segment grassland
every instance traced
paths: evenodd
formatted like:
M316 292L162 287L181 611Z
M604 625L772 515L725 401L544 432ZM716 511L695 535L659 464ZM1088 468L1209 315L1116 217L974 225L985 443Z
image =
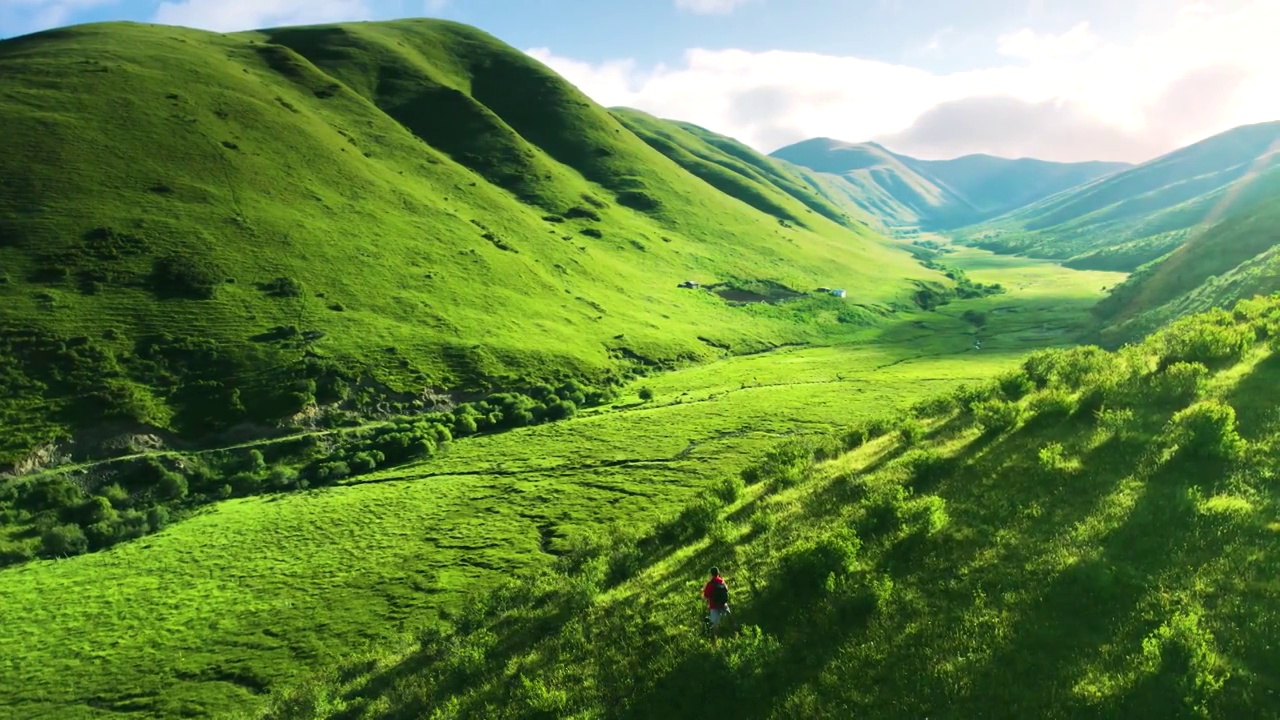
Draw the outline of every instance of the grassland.
M1280 677L1272 657L1280 636L1280 592L1275 582L1280 491L1273 480L1280 461L1280 416L1269 392L1280 380L1274 340L1280 330L1280 297L1189 319L1117 354L1087 348L1036 353L990 384L939 398L831 438L781 442L744 476L694 500L681 515L649 529L593 537L558 562L473 602L444 627L405 638L402 644L359 655L275 698L265 718L631 718L728 714L738 717L1280 717ZM741 632L713 647L698 633L701 582L712 563L726 571Z
M39 447L82 455L106 435L151 433L171 443L202 441L240 423L268 432L315 403L306 381L328 378L357 389L346 401L362 411L429 390L465 396L575 378L594 385L622 382L636 367L671 367L845 332L835 313L744 312L708 293L680 290L678 282L776 283L803 291L820 285L849 288L849 302L883 310L909 305L917 282L947 282L781 170L781 164L749 153L734 159L732 192L723 192L641 139L620 120L538 62L479 30L447 22L408 21L222 34L126 23L85 25L6 40L0 48L0 297L0 464L13 463ZM672 156L709 152L708 140L673 127Z
M644 527L737 472L779 437L824 434L859 419L897 410L920 398L1015 367L1028 350L1068 341L1085 329L1086 311L1114 274L1075 272L962 248L953 259L978 280L1005 282L1011 293L944 305L936 312L905 314L883 327L851 328L837 341L730 358L634 380L614 407L587 410L572 420L460 440L429 462L383 471L323 490L226 501L154 535L82 557L32 563L0 571L0 605L6 616L25 619L0 627L0 650L10 661L0 673L6 712L25 717L212 716L257 704L261 695L370 644L385 644L460 611L469 595L513 573L541 567L604 527ZM974 352L968 311L987 313L983 349ZM75 603L49 603L74 591ZM648 403L637 398L642 386L653 392Z

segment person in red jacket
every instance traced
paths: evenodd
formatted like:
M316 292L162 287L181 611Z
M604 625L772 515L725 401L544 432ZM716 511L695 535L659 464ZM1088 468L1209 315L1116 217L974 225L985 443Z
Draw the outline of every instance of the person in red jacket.
M707 600L710 618L711 634L713 645L717 645L720 626L722 621L730 615L730 610L728 604L728 591L727 584L720 574L718 567L711 567L711 578L704 586L702 593L703 598Z

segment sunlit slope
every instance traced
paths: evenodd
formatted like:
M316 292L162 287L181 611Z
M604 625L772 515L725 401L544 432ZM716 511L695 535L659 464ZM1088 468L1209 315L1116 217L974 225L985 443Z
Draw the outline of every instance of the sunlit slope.
M819 173L760 154L740 142L689 123L659 119L631 108L614 108L612 113L641 139L688 171L725 193L737 198L762 211L796 223L808 224L807 215L817 214L844 225L865 225L865 214L857 204L849 202L851 195L840 190L841 183Z
M1009 159L983 155L972 155L946 160L921 160L893 152L875 142L851 143L825 138L814 138L779 149L771 155L827 176L838 176L853 202L891 228L952 229L985 220L1129 166L1122 163L1090 162L1062 163L1028 159Z
M6 328L2 420L21 431L0 453L8 456L84 424L107 419L171 429L187 398L212 394L215 405L238 389L250 418L267 419L299 410L293 388L302 359L359 375L383 390L491 389L568 376L602 379L635 362L659 365L812 338L828 328L811 316L729 307L713 294L676 289L680 281L768 280L797 287L846 286L854 303L885 305L909 298L908 277L939 278L858 225L842 226L815 213L794 224L713 187L655 150L545 66L479 30L453 23L427 20L285 29L229 35L130 23L77 26L0 42L0 323ZM795 186L771 189L761 191L791 197L792 210L825 202Z
M1280 201L1273 197L1217 223L1196 231L1191 240L1159 260L1144 267L1112 290L1110 295L1094 311L1106 325L1102 338L1112 343L1135 339L1180 316L1214 307L1228 307L1240 299L1280 291Z
M1280 297L1188 319L1118 354L1087 347L1037 353L994 381L916 404L912 412L856 424L835 436L791 438L645 533L633 528L585 539L555 567L521 577L476 601L442 628L349 660L275 698L262 718L541 717L694 717L713 712L742 718L879 717L1271 718L1280 715L1280 677L1273 653L1280 638L1276 515L1280 499L1273 477L1280 459L1280 432L1270 391L1279 381ZM728 580L738 633L713 647L701 634L700 587L715 564Z
M961 233L964 240L992 250L1065 260L1074 267L1131 271L1197 237L1202 229L1276 196L1280 189L1280 121L1238 127L1133 168L1059 194Z

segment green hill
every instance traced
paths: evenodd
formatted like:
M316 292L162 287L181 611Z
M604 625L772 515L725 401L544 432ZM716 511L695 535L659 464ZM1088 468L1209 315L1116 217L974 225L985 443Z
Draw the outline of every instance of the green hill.
M1164 255L1197 235L1203 227L1236 213L1247 213L1251 207L1280 193L1280 121L1236 128L1143 164L1053 196L957 234L959 239L988 249L1066 261L1071 267L1129 271Z
M555 717L695 717L712 712L746 718L843 717L1275 717L1280 711L1280 681L1276 543L1280 493L1272 479L1280 463L1280 437L1271 390L1280 382L1279 297L1187 319L1118 354L1087 347L1036 353L997 380L920 403L911 414L854 426L836 437L785 440L747 469L644 533L594 536L560 559L556 568L524 575L481 597L439 629L355 658L275 698L264 718ZM700 589L712 564L725 571L739 631L712 648L700 635Z
M921 160L891 152L877 143L848 143L826 138L814 138L779 149L772 156L843 180L849 200L891 228L933 230L952 229L985 220L1024 206L1054 194L1128 167L1122 163L1057 163L1026 158L1008 159L978 154L940 161Z
M1144 336L1178 317L1216 307L1229 307L1240 299L1280 291L1280 203L1273 198L1239 211L1215 224L1197 229L1189 240L1165 256L1141 268L1112 290L1109 296L1094 311L1105 326L1100 338L1109 345Z
M96 450L104 439L148 437L171 444L229 430L251 437L326 402L357 411L411 409L572 379L604 387L636 369L659 368L820 338L909 302L920 281L947 282L806 186L802 176L746 155L728 140L620 110L615 117L535 60L478 30L448 22L426 20L282 29L226 35L127 23L84 25L0 42L0 426L0 463ZM735 305L712 292L679 289L685 279L723 286L765 300L820 286L848 288L849 298ZM684 138L660 152L649 142L665 133ZM686 155L695 138L702 156L695 167Z

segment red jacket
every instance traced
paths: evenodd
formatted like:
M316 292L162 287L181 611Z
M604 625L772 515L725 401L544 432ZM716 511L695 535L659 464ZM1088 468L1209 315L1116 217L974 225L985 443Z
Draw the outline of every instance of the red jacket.
M717 576L706 583L703 588L702 595L708 602L708 609L723 609L726 604L717 604L712 600L713 592L713 585L717 579L721 582L725 582L723 578L719 576ZM727 588L727 582L725 584Z

